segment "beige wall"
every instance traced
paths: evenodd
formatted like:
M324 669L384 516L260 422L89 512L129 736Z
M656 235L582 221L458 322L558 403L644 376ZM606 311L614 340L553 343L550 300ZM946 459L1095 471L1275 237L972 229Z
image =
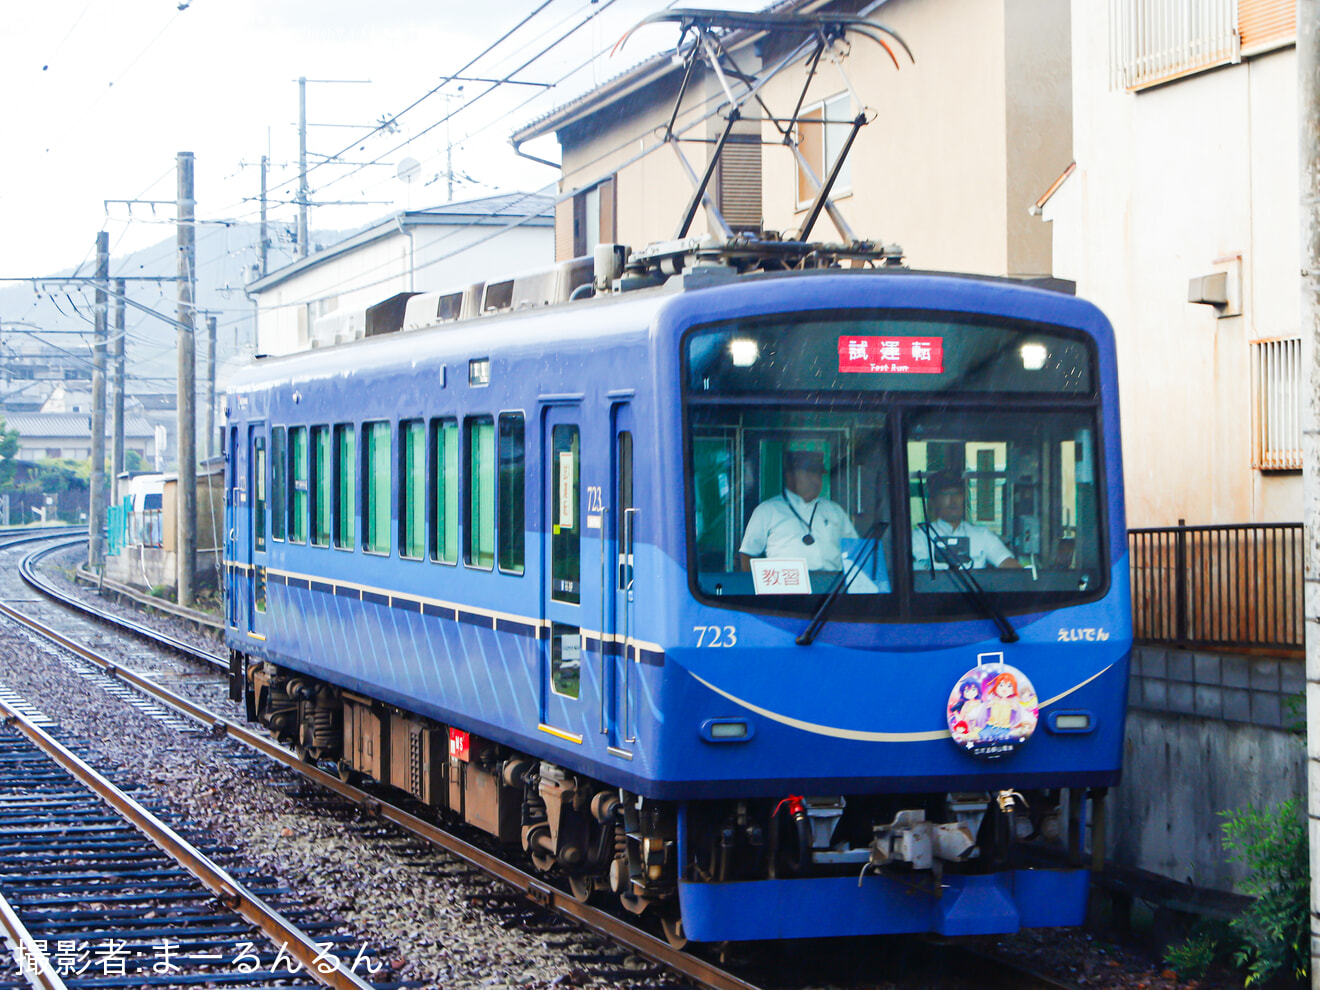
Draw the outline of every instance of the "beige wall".
M856 237L903 245L911 266L992 274L1049 274L1050 229L1029 217L1028 209L1071 162L1069 0L892 0L873 15L902 35L915 53L915 65L900 54L900 71L874 42L857 37L844 66L860 98L876 118L861 130L853 150L851 190L837 198L839 207ZM665 122L672 105L672 85L649 87L590 119L561 131L565 168L564 191L587 187L658 141L653 132ZM667 148L624 167L618 179L619 240L635 247L671 237L692 187ZM762 122L764 225L787 234L799 230L807 212L797 204L795 160L770 122ZM772 112L785 117L792 113L805 74L802 63L785 71L763 91ZM807 97L808 105L848 90L838 70L824 59ZM812 239L837 241L839 234L827 215L817 222ZM706 78L684 110L718 89L713 78ZM706 148L684 145L695 170L703 168ZM702 137L718 134L719 120L693 130ZM753 55L737 53L742 69L750 68ZM701 214L693 232L707 229ZM685 112L679 125L699 115ZM748 117L760 111L749 103Z
M617 241L635 248L674 237L683 206L690 200L694 186L671 148L662 147L659 133L669 119L677 93L677 79L669 79L625 100L626 113L601 113L563 135L563 176L560 187L562 194L587 188L616 173ZM699 120L711 108L705 104L706 90L699 84L686 97L674 129L683 137L706 139L709 126ZM561 233L555 251L560 260L572 257L572 201L564 201L558 211ZM707 144L681 143L682 152L698 175L705 169L708 159ZM698 213L688 235L698 236L709 231L705 210Z
M1193 524L1298 520L1301 512L1300 474L1266 474L1252 469L1252 402L1249 340L1299 332L1294 51L1286 49L1135 94L1109 89L1106 6L1073 0L1073 48L1075 145L1078 169L1046 211L1054 219L1055 275L1077 280L1079 294L1101 305L1115 326L1118 343L1129 526L1171 525L1181 518ZM1187 303L1188 279L1234 265L1216 260L1241 254L1242 315L1218 319L1213 307Z

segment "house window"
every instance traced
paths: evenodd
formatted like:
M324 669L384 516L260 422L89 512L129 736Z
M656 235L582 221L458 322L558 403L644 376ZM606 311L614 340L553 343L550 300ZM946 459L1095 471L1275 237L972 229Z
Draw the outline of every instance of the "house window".
M1239 62L1243 57L1291 43L1295 38L1295 0L1109 0L1111 89L1138 90L1215 66Z
M839 158L850 132L854 116L849 95L845 93L806 108L802 113L797 129L798 147L818 180L823 183ZM800 209L812 203L820 187L799 164L797 172L797 198ZM831 191L832 198L851 192L851 165L846 160Z
M576 194L572 202L572 257L581 257L593 254L596 245L602 243L613 243L616 238L615 209L615 179L610 178Z
M1252 341L1253 414L1253 467L1262 470L1301 470L1303 466L1302 447L1302 366L1300 337Z

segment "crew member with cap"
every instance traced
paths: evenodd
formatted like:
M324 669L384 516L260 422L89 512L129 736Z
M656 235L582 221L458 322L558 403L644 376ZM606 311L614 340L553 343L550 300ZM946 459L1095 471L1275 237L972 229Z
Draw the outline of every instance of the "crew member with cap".
M858 534L847 512L839 504L821 496L824 472L824 456L821 452L789 450L784 455L784 492L760 503L751 515L740 548L740 563L743 570L749 570L751 557L804 559L809 571L838 571L842 569L841 540L858 538Z
M936 569L947 569L951 557L963 566L978 569L989 567L1014 569L1022 566L994 532L965 520L965 488L962 476L953 470L929 475L926 480L926 495L930 522L914 527L912 542L914 565L918 570L930 570L932 554Z

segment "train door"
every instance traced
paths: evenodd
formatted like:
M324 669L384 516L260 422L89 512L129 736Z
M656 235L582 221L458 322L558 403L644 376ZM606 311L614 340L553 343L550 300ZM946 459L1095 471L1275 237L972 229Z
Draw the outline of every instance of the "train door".
M264 639L265 619L267 608L266 576L267 564L267 514L269 509L267 484L269 475L265 423L250 425L249 430L247 477L250 509L247 539L242 542L242 550L247 558L248 572L247 591L248 635L257 639Z
M584 558L582 547L587 520L583 518L582 445L578 408L551 407L546 411L543 429L542 486L544 513L542 619L548 637L542 640L541 667L541 729L575 742L581 742L584 725L583 678L585 655L583 633L584 604L592 600L584 595Z
M610 511L607 515L608 533L602 533L602 542L609 545L611 565L604 579L603 600L607 602L603 641L602 686L603 730L607 732L610 751L616 755L630 757L635 737L634 710L636 687L632 645L635 617L633 550L637 532L638 515L634 495L634 458L632 409L628 403L616 403L612 410Z
M238 630L242 621L242 589L244 582L237 565L241 559L238 550L238 521L244 508L245 474L239 458L243 451L239 441L240 432L238 426L230 426L225 449L226 464L225 535L224 553L226 566L225 597L227 626Z

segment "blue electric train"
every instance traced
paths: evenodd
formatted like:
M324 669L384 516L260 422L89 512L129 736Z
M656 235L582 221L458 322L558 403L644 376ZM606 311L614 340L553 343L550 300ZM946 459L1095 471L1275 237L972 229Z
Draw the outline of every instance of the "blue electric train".
M581 898L615 896L630 910L659 917L670 937L709 941L907 932L963 935L1082 923L1087 900L1086 836L1120 770L1131 633L1113 332L1098 309L1069 295L1001 280L915 273L890 267L747 273L689 256L674 279L625 276L590 299L462 320L463 294L408 298L405 329L257 362L235 377L227 396L228 647L249 714L307 757L391 786L522 849Z

